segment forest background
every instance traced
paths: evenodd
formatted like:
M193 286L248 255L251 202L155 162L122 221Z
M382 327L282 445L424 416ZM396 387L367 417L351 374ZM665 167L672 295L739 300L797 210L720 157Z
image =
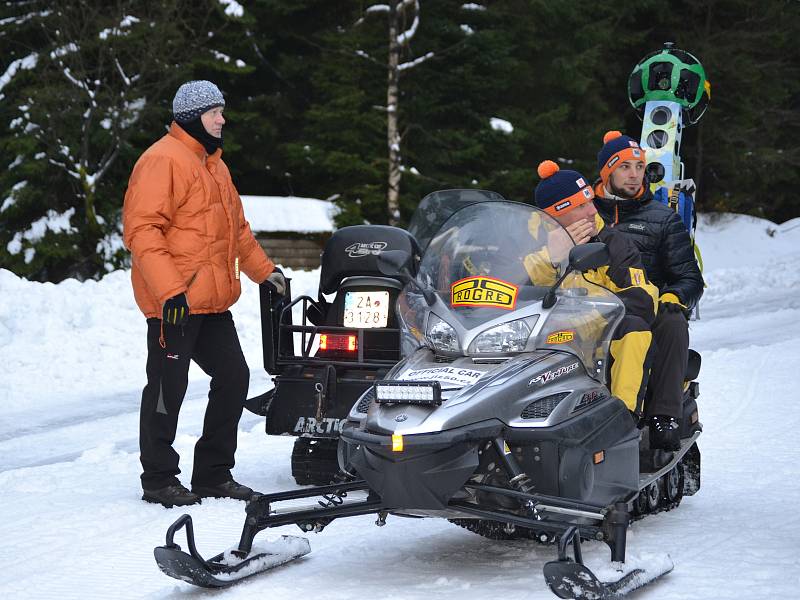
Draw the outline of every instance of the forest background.
M597 173L596 157L605 130L619 129L638 139L642 126L627 99L627 79L637 62L669 41L700 58L712 86L710 107L698 125L685 129L681 150L687 173L698 185L698 211L749 213L779 223L800 215L800 3L796 0L619 0L610 4L587 0L485 0L479 3L445 0L391 0L387 3L352 0L184 0L140 1L22 0L0 4L0 228L0 267L32 280L58 282L68 277L95 278L130 263L121 242L120 213L128 177L139 154L166 131L176 88L189 79L211 79L226 97L224 155L240 194L305 196L333 200L341 209L336 224L406 222L423 195L439 188L491 189L512 200L530 202L537 181L536 164L549 157L594 179Z

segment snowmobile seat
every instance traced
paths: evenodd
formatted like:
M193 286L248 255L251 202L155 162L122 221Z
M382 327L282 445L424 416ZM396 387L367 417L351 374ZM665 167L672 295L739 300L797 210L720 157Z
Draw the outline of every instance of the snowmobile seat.
M319 290L321 294L334 294L344 279L355 276L392 277L378 268L377 259L382 252L388 250L404 250L411 258L410 264L404 266L414 276L421 252L413 236L406 231L397 227L377 225L356 225L342 228L335 232L326 244L322 257Z
M326 244L322 254L319 291L317 304L309 306L306 317L315 325L337 325L338 317L336 310L331 310L332 305L322 296L336 293L345 279L360 276L385 278L393 276L378 269L377 258L384 250L403 250L411 256L410 264L404 266L411 275L415 274L421 253L418 244L411 234L401 228L379 225L356 225L342 228L336 231ZM397 280L402 280L399 272Z

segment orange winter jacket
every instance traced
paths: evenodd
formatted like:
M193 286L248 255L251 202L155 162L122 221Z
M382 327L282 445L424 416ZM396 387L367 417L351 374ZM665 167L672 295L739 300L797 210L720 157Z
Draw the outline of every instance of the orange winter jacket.
M244 216L242 204L227 167L221 159L221 148L208 157L201 144L173 122L167 134L145 151L134 166L125 196L123 211L123 239L132 256L132 283L136 302L146 317L161 317L163 302L184 291L192 314L225 312L240 296L240 270L256 283L262 283L275 268L255 239Z

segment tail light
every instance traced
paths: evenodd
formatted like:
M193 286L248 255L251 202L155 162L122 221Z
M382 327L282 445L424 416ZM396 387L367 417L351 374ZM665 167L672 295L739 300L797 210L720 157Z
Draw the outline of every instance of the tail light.
M357 352L358 348L357 335L340 334L324 333L319 335L319 349L323 351L348 352Z

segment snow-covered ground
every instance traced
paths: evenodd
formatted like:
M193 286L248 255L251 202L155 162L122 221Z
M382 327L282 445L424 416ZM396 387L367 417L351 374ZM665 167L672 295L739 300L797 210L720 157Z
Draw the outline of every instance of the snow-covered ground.
M553 598L544 583L540 568L555 552L528 542L491 542L443 521L391 518L379 529L371 516L340 520L310 539L312 553L297 562L220 592L204 591L160 574L152 557L152 547L163 543L164 530L183 512L141 502L137 440L139 396L144 382L145 324L132 299L128 272L114 272L99 282L31 283L0 269L0 536L6 555L1 598L174 598L203 597L288 599L297 597L414 599L499 597L507 599ZM697 238L703 252L708 288L701 304L701 320L691 322L692 346L701 352L702 490L675 510L633 524L629 537L629 555L647 561L647 553L670 553L675 571L634 597L664 600L688 599L795 598L800 587L800 521L795 507L800 496L800 455L797 448L800 408L796 402L800 355L800 218L778 226L763 220L731 215L712 221L702 218ZM289 458L293 438L264 436L262 420L246 412L241 422L235 478L266 493L292 487ZM211 500L185 510L193 515L200 552L209 556L238 542L244 506L233 500ZM245 282L242 299L232 310L251 370L251 395L262 392L272 384L262 369L256 286ZM176 441L186 479L191 471L191 449L200 431L209 379L194 367ZM317 272L292 272L294 293L316 293ZM600 543L588 545L589 566L602 565L609 553ZM300 535L297 528L285 527L257 538L283 533Z

